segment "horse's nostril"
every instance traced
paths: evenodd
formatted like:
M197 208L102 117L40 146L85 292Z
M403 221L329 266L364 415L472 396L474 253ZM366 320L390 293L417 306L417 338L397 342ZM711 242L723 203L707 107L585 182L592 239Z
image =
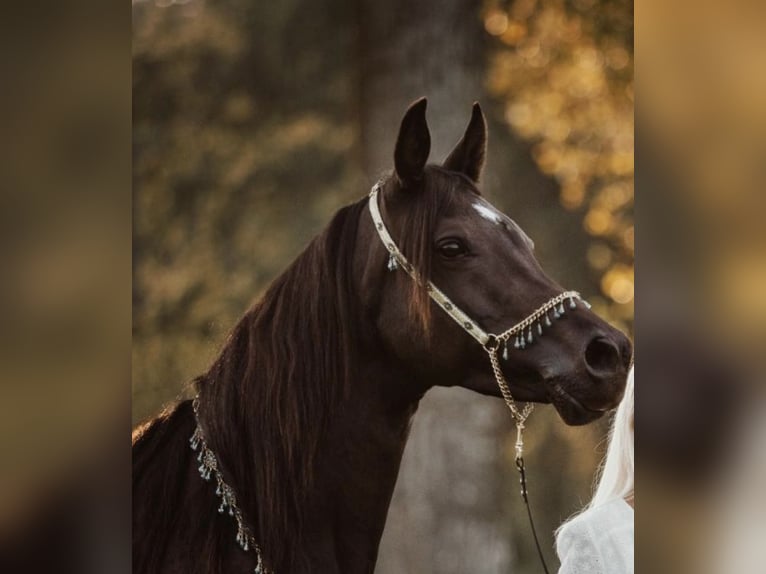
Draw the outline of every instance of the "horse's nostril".
M620 370L622 365L621 354L615 343L608 339L603 337L595 337L588 345L585 352L585 362L588 369L591 374L597 377L605 377L613 375Z

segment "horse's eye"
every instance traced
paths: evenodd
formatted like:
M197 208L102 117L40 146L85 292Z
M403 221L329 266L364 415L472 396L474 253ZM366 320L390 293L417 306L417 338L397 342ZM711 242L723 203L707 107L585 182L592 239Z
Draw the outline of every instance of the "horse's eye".
M437 245L437 249L442 256L446 258L456 258L465 255L468 251L466 246L460 239L450 238L439 241Z

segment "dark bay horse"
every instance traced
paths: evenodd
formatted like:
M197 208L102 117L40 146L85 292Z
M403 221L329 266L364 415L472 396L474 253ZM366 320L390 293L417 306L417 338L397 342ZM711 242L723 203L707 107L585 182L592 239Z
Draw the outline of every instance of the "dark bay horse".
M484 348L430 300L426 284L390 267L390 255L376 233L366 197L338 211L330 223L235 326L218 358L206 373L195 380L199 424L225 481L236 493L237 506L262 551L265 570L279 574L358 574L374 572L379 544L412 418L422 397L434 385L464 387L489 395L501 396ZM477 104L463 138L441 165L428 164L430 137L425 117L426 101L420 99L405 113L394 150L394 172L380 183L380 212L401 251L423 279L430 280L489 332L502 332L563 290L542 271L534 256L532 242L516 224L485 201L477 188L486 150L486 120ZM235 543L236 524L228 513L219 514L215 484L201 479L197 454L188 444L197 425L191 401L183 401L133 432L134 573L246 573L256 569L256 556ZM553 404L566 424L590 423L620 401L632 350L627 338L582 306L573 305L566 316L526 349L510 347L500 366L516 400Z

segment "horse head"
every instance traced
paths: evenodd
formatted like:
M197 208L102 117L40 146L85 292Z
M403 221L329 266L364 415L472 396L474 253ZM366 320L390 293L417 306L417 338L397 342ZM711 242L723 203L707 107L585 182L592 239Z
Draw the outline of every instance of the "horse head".
M361 243L356 262L361 296L386 352L423 382L423 391L435 385L460 386L488 395L502 395L485 348L459 323L430 299L429 282L448 297L482 331L501 334L564 291L540 266L534 255L534 243L512 219L497 209L481 195L478 186L486 154L487 130L484 114L476 103L466 131L442 165L428 164L430 136L426 118L426 99L420 99L409 108L403 118L394 151L394 171L376 186L377 192L369 201L377 201L380 216L410 269L402 270L392 256L389 247L376 235L375 224L369 216L360 225ZM565 423L575 425L588 423L617 405L622 396L633 349L627 337L590 311L588 304L571 297L549 310L498 348L499 367L515 400L553 404Z

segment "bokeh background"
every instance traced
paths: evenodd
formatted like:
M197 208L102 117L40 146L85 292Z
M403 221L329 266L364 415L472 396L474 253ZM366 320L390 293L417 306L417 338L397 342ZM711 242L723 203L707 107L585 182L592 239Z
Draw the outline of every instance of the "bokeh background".
M639 501L636 516L636 563L638 570L659 574L759 572L766 560L766 495L762 489L766 481L766 354L766 225L766 77L763 73L766 50L766 4L743 1L715 2L646 0L636 5L636 159L637 219L642 223L639 245L640 302L636 320L638 377L636 443Z
M512 2L453 0L396 1L348 0L257 2L242 0L146 0L133 2L133 234L133 419L136 424L186 392L188 381L208 367L235 321L341 206L362 196L381 173L391 168L396 129L406 106L419 96L428 96L433 161L441 161L462 134L473 101L480 101L488 118L491 144L482 188L490 200L513 217L534 238L541 263L562 285L582 291L599 313L630 333L633 316L633 4L623 0L517 0ZM537 572L539 567L521 503L512 458L513 426L501 401L454 389L437 389L428 394L416 417L380 551L377 573ZM532 502L549 564L556 569L553 530L589 498L593 474L603 453L604 422L584 428L567 428L549 406L535 412L527 438Z

